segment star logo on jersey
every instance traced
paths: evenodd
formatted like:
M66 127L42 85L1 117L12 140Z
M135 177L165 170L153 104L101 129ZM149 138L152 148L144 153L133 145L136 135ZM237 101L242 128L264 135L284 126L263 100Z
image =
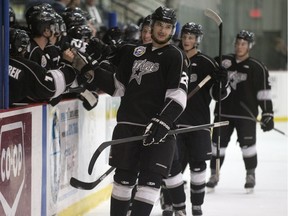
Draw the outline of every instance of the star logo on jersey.
M235 90L237 89L237 84L246 80L247 80L247 74L242 73L235 71L228 71L228 79L231 87Z
M144 60L135 60L132 69L132 73L129 82L135 79L139 86L141 84L142 76L146 74L158 71L159 67L159 63L155 63L148 61L146 59Z
M136 47L134 50L133 55L137 57L139 57L143 55L146 51L146 47L142 46L138 46L140 47Z

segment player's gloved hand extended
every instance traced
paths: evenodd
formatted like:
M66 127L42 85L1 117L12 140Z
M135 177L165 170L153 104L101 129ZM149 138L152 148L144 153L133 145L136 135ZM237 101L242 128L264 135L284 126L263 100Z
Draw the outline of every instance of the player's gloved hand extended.
M272 130L274 127L274 122L273 113L264 113L262 114L261 123L261 128L264 132Z
M152 118L150 122L146 128L144 135L148 135L147 136L144 140L143 143L144 146L148 146L152 144L159 144L160 142L164 142L165 139L168 134L168 132L170 129L172 124L168 119L164 119L164 118L160 116L155 116L157 117Z
M88 111L92 110L93 108L97 106L99 99L99 97L97 93L93 91L90 91L86 89L86 90L80 93L79 98L82 102L83 100L83 107Z
M106 44L99 39L95 37L91 38L93 39L90 39L88 44L86 48L86 53L94 59L98 61L100 61L106 58L111 52L111 48Z
M91 70L94 71L97 67L98 69L99 65L98 61L91 58L91 57L84 53L82 53L78 51L73 50L73 51L75 54L75 56L72 63L72 67L73 67L81 74L86 73L86 72Z
M224 86L227 84L228 74L227 69L222 66L218 66L211 74L212 78L214 81L220 83L218 82L222 82L223 87Z

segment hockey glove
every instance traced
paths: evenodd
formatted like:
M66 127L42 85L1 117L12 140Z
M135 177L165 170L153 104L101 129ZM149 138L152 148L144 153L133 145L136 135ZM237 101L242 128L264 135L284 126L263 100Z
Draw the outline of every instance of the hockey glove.
M95 60L99 61L106 58L111 52L111 48L106 44L102 42L102 41L95 37L89 41L89 42L86 48L86 53L94 59L97 59Z
M99 98L98 94L95 92L90 91L88 90L83 91L85 92L80 93L79 99L82 101L83 101L83 107L87 110L89 111L93 109L93 108L97 106Z
M272 130L274 127L274 121L273 114L271 113L264 113L262 114L261 123L261 128L264 132Z
M221 82L222 82L222 86L225 86L227 83L228 74L227 69L222 66L218 67L211 73L211 75L213 80L218 83Z
M94 71L99 65L97 61L93 59L89 56L83 53L81 53L78 51L75 52L75 56L73 62L72 61L72 66L81 74L85 73L90 70Z
M144 146L148 146L152 144L159 144L160 142L164 142L167 135L168 135L168 131L169 131L172 124L168 121L161 118L161 116L156 116L158 117L153 118L146 128L144 135L146 135L148 136L144 139L143 144Z

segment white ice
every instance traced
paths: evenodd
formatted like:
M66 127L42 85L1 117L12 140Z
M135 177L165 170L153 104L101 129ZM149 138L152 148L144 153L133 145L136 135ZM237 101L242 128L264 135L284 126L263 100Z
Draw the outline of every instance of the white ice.
M260 127L258 124L257 134L258 166L256 170L256 185L253 194L247 194L244 189L245 173L240 147L236 142L236 134L234 133L226 152L226 157L220 173L220 181L218 185L215 189L214 193L207 193L202 208L204 216L288 216L287 205L288 205L287 196L287 189L288 181L287 177L288 145L288 141L287 137L273 130L265 133L261 131ZM94 209L84 216L109 216L109 199ZM191 216L191 207L189 193L189 186L186 187L186 195L187 215ZM162 213L159 201L154 207L151 216L161 216ZM279 129L287 134L288 130L288 123L280 123L276 122L275 127ZM187 169L183 177L189 181L189 173ZM210 174L209 164L208 162L207 180Z

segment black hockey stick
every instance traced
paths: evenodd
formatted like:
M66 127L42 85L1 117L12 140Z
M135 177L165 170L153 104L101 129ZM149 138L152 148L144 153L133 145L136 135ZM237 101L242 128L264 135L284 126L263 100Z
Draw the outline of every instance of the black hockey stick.
M109 169L96 180L92 182L84 182L77 179L73 177L71 177L70 181L70 185L76 188L86 190L90 190L94 188L100 183L102 182L104 178L105 178L113 171L114 171L115 168L114 167L110 167Z
M108 147L111 146L119 144L126 143L130 142L143 140L146 136L142 135L138 136L137 136L119 139L114 140L110 141L103 142L96 150L93 155L90 161L88 169L88 173L91 175L94 166L97 159L103 150ZM225 121L221 122L217 122L210 124L206 124L195 126L188 127L186 128L182 128L174 130L170 130L168 133L168 135L185 133L199 130L209 128L215 127L219 127L224 126L229 124L229 121Z
M210 9L206 9L204 12L205 15L214 21L217 25L219 29L219 61L218 63L220 67L222 63L222 23L223 23L221 18L217 13ZM217 144L216 163L216 174L219 178L220 168L220 142L221 138L220 133L221 131L219 127L218 129L218 137ZM218 108L218 122L222 121L221 120L221 98L222 86L222 82L219 82L219 89Z
M197 91L198 93L198 89L199 91L202 87L203 86L212 78L210 77L212 76L208 75L193 89L187 96L187 100L189 100Z
M144 136L133 136L135 137L130 137L104 142L97 148L92 157L90 161L88 170L89 174L91 174L95 163L101 152L106 148L110 146L134 141L138 141L142 140L146 137ZM114 167L112 167L104 173L101 177L96 180L92 182L84 182L73 177L70 179L70 183L73 187L85 190L90 190L97 186L106 176L114 170ZM216 123L193 126L187 128L183 128L169 131L168 135L169 134L176 134L185 133L198 130L215 127L219 127L224 126L229 124L229 121L224 121L222 122L216 122Z
M256 118L256 116L254 116L252 112L247 106L244 102L240 101L240 105L248 112L254 121L260 123L262 125L264 125L264 123L263 123ZM284 132L276 128L273 128L273 130L274 130L285 136L286 136L288 135Z

